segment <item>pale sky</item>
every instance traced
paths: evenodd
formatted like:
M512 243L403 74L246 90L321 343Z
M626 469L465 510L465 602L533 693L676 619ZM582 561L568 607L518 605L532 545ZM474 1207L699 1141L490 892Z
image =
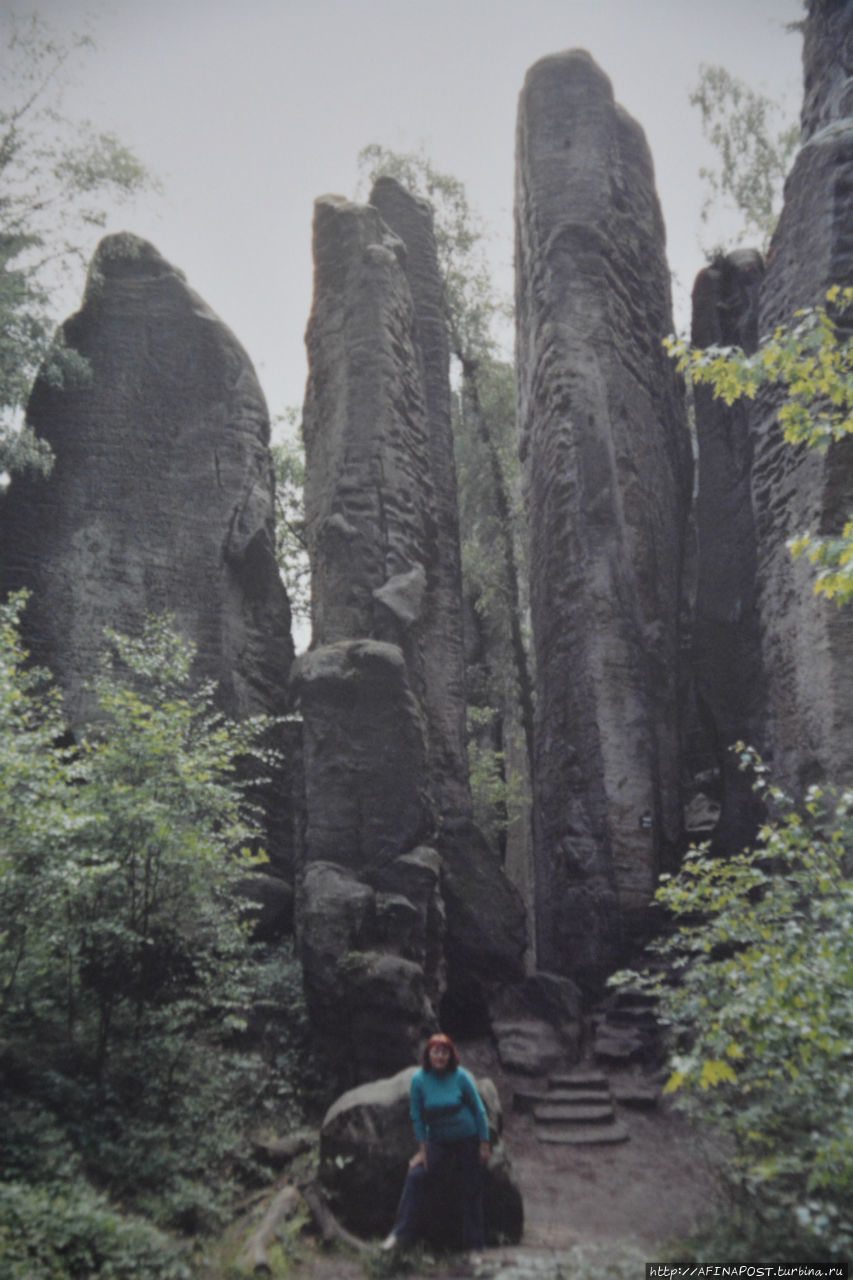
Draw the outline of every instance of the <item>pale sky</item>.
M85 77L66 97L66 110L118 134L161 178L165 192L118 212L107 229L132 231L152 241L236 333L256 367L273 413L301 403L306 373L303 336L311 301L310 235L313 200L326 192L355 196L358 151L371 141L404 151L424 145L435 167L459 177L493 232L491 251L497 283L511 293L514 136L517 99L528 66L545 54L572 47L586 48L612 80L616 98L643 125L653 154L666 226L670 264L680 283L680 320L695 272L702 266L700 210L703 192L697 169L713 158L702 142L699 114L687 101L702 62L722 64L753 87L800 110L800 36L785 32L785 24L802 16L801 0L428 0L106 0L91 22L99 50L86 62ZM59 25L77 27L93 9L85 0L0 1L0 15L35 10ZM78 305L82 280L61 308L63 316Z

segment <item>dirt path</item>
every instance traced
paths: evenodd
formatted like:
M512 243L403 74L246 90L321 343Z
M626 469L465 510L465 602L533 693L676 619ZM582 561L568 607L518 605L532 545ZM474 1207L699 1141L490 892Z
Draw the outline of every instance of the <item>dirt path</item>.
M462 1257L439 1261L425 1259L422 1268L398 1271L412 1280L441 1280L445 1277L476 1277L485 1280L556 1280L570 1276L580 1263L591 1277L611 1273L627 1280L643 1280L643 1261L665 1261L675 1241L688 1235L712 1212L717 1198L713 1178L696 1135L666 1101L650 1112L618 1107L619 1120L629 1130L629 1140L621 1144L578 1147L539 1143L532 1118L512 1111L513 1088L537 1088L545 1081L509 1075L501 1069L487 1041L462 1046L462 1062L477 1075L489 1075L498 1087L504 1110L504 1136L523 1195L526 1231L520 1245L485 1250L479 1262ZM356 1258L307 1250L296 1262L292 1274L303 1280L365 1280L365 1275L394 1275L384 1258L374 1255L367 1268ZM611 1074L614 1085L625 1079L624 1075Z

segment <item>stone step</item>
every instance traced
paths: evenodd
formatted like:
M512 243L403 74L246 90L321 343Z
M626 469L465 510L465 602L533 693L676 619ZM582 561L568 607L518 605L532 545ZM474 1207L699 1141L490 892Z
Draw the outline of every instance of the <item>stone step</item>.
M541 1105L536 1107L533 1113L537 1124L606 1124L614 1122L614 1114L612 1106L577 1106L563 1103L555 1105Z
M537 1127L537 1137L539 1141L553 1144L586 1145L620 1143L628 1140L630 1135L626 1127L618 1122L606 1125L568 1126L543 1125L541 1128Z
M661 1090L654 1086L623 1084L616 1084L613 1089L613 1094L615 1101L624 1106L635 1109L652 1109L656 1107L660 1097Z
M654 1011L647 1007L629 1008L615 1008L601 1018L598 1025L610 1025L621 1027L655 1028L659 1025L657 1017Z
M587 1090L605 1093L609 1092L609 1082L607 1077L599 1072L579 1072L575 1073L559 1073L550 1075L548 1079L549 1088L564 1090Z
M548 1091L541 1091L517 1090L513 1097L513 1110L520 1112L531 1112L538 1104L546 1104L569 1103L575 1105L600 1105L609 1100L609 1092L593 1090L585 1091L561 1090L555 1089Z

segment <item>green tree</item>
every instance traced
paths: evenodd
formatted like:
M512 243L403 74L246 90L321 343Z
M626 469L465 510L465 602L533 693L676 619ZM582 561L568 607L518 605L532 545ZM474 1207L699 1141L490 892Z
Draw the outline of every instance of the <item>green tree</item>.
M310 618L310 566L308 558L304 511L305 460L300 428L298 433L273 444L271 450L275 483L276 530L276 557L285 586L294 619L306 623ZM292 430L298 422L298 412L290 408L282 417Z
M98 132L86 121L72 121L63 114L62 97L74 65L94 49L93 39L84 33L61 38L38 15L25 20L12 13L5 16L0 33L4 51L4 83L0 117L0 366L0 471L30 466L44 469L50 462L49 452L27 431L19 430L20 412L39 366L56 382L86 376L87 367L77 354L54 342L56 322L51 305L51 290L63 275L81 273L91 252L93 235L105 227L107 203L130 198L153 183L151 175L112 133Z
M469 697L481 712L491 706L493 715L474 715L472 733L475 762L474 779L483 778L482 807L492 810L491 829L505 828L508 814L505 801L523 789L518 779L506 778L502 741L512 722L519 724L529 773L532 769L533 693L524 622L527 578L515 426L515 393L512 366L502 357L501 325L510 318L510 308L494 289L486 251L487 229L469 203L463 183L436 169L422 152L398 153L372 143L360 153L359 164L369 185L382 175L389 175L432 204L439 265L444 285L444 307L449 345L457 374L453 408L453 425L458 476L464 589L476 612L485 658L469 676Z
M798 310L791 325L780 326L761 342L755 354L747 355L739 348L692 348L683 339L667 338L665 346L678 363L678 368L691 382L711 386L715 395L729 404L742 397L752 399L765 384L780 386L784 395L777 415L786 441L793 446L802 444L824 452L853 432L853 342L849 333L853 288L834 286L827 291L825 305ZM818 568L814 591L843 604L853 599L853 517L836 537L823 537L805 530L787 543L794 556L805 554Z
M702 167L699 174L706 181L708 192L701 211L702 222L716 221L721 214L734 212L742 221L742 229L735 238L735 243L751 240L765 253L781 209L784 181L799 141L799 126L787 120L784 107L752 89L721 66L701 64L699 82L688 99L701 112L703 132L718 154L718 168ZM718 244L709 256L724 250L725 246Z
M729 859L712 858L702 849L690 850L677 876L663 876L656 898L675 928L652 946L658 972L638 980L659 997L662 1016L670 1022L675 1050L668 1087L689 1111L713 1125L733 1146L726 1172L733 1195L727 1227L728 1243L750 1252L779 1245L799 1261L849 1257L853 1244L849 1189L853 1183L853 1083L850 1066L853 1027L853 792L831 795L813 787L800 814L780 791L761 782L759 786L776 817L762 828L755 849ZM742 764L766 775L752 751L740 745ZM638 974L621 975L614 981L637 983Z

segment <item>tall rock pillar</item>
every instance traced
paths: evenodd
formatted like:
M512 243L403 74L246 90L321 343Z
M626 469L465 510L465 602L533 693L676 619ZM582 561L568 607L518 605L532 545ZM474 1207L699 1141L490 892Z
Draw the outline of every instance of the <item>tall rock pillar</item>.
M675 850L682 828L678 759L678 680L682 547L691 487L691 460L681 390L660 342L673 326L664 232L648 148L640 127L615 103L610 82L586 52L572 51L543 58L529 70L520 98L517 137L516 231L517 367L521 446L531 537L531 603L536 657L535 842L538 963L596 987L645 915L660 866Z
M719 779L719 816L712 838L712 849L725 855L738 852L752 841L763 812L750 775L742 773L731 747L740 740L760 749L764 738L765 689L756 598L756 534L751 502L752 442L749 429L749 403L741 400L728 407L709 387L696 386L694 396L698 457L698 488L695 511L697 578L692 628L691 656L701 735ZM751 354L758 345L758 299L765 266L757 250L740 249L719 257L699 273L693 288L692 342L695 347L736 346Z
M298 909L300 947L312 1017L345 1051L359 1079L411 1062L422 1032L434 1023L446 987L483 1005L490 985L519 976L525 940L521 904L472 822L465 751L462 685L461 591L446 349L440 330L440 291L430 217L426 208L396 184L385 180L374 194L394 231L375 208L330 196L316 201L314 226L315 289L307 336L309 374L304 413L306 456L306 519L312 571L312 648L297 664L297 688L304 724L307 825L302 889Z
M757 398L750 415L754 454L752 490L756 524L760 622L764 662L768 677L768 723L764 751L776 781L797 796L812 782L853 782L853 611L813 596L814 570L805 560L793 561L785 542L806 529L827 537L840 532L853 510L853 439L835 443L824 454L784 443L777 419L779 392L768 388ZM853 285L853 3L849 0L809 0L804 36L803 144L786 183L784 208L770 247L759 312L759 334L770 334L777 325L791 322L798 308L821 303L830 284Z

